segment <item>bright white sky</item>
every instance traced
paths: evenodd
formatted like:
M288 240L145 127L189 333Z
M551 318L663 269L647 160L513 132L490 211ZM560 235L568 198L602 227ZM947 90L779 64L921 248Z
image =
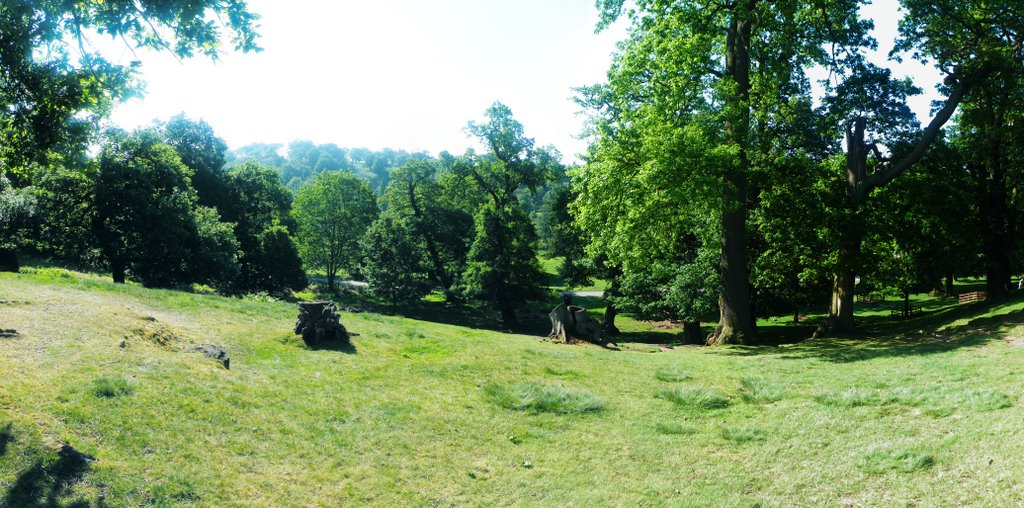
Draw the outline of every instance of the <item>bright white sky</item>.
M188 117L205 119L232 149L255 142L286 143L299 138L342 146L460 153L474 144L463 131L469 120L481 120L484 110L497 100L508 105L537 145L555 145L568 163L585 150L585 143L577 138L585 121L572 101L573 88L603 81L617 41L626 36L622 24L595 36L597 13L593 0L373 0L249 0L251 10L261 15L260 42L265 51L255 54L226 53L218 63L201 58L180 61L166 55L126 50L108 56L117 61L142 60L147 93L144 99L131 101L116 108L111 122L129 129L184 112ZM874 18L882 55L890 49L897 23L896 0L878 0L865 14ZM896 74L913 74L920 86L930 92L940 80L937 73L911 63ZM934 93L914 101L914 110L925 119Z

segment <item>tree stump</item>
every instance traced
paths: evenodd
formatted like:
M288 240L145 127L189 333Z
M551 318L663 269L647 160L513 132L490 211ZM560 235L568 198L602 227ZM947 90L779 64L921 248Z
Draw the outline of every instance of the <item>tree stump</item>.
M605 346L610 342L607 334L601 325L589 316L586 309L582 307L571 305L571 297L566 295L561 303L548 314L553 328L547 337L570 343L572 338L600 345Z
M305 343L310 344L323 341L341 341L348 342L350 336L344 326L340 324L334 303L330 301L321 301L317 302L298 302L299 314L294 333L301 335Z

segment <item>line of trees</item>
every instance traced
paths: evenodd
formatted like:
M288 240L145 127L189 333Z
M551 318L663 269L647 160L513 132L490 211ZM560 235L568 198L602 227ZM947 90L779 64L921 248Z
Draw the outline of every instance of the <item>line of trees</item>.
M577 197L572 206L592 256L612 266L623 290L620 302L642 310L654 308L683 321L717 320L719 326L707 339L712 344L757 342L756 317L790 307L797 317L801 306L830 300L829 315L818 334L853 331L854 293L886 289L904 295L926 288L950 291L953 276L984 273L991 301L1007 298L1011 274L1019 268L1019 170L1022 166L1024 46L1024 5L1020 2L928 1L904 0L897 51L934 64L947 75L939 88L946 96L925 128L919 129L905 101L921 89L868 62L871 21L860 17L860 2L637 0L626 12L623 0L600 0L603 25L625 16L632 27L603 84L580 89L580 102L593 112L595 137L584 167L573 173ZM814 101L809 73L814 66L828 70L824 100ZM713 280L717 302L704 292Z

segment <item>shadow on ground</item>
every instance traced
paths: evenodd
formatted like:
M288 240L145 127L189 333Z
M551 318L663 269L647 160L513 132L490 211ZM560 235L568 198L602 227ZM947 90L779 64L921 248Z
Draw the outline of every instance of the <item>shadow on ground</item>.
M37 459L31 466L20 472L14 480L6 489L0 502L0 506L24 508L50 508L59 507L74 508L101 507L105 505L101 498L92 503L84 500L74 492L74 486L84 478L93 459L65 444L59 451L55 452L56 457L46 457ZM0 459L9 452L9 445L15 441L12 425L8 423L0 432Z
M975 305L952 307L916 318L895 323L883 319L866 319L862 322L863 332L857 335L809 340L789 345L763 346L735 346L720 350L715 354L747 356L771 355L784 359L818 359L829 362L846 363L882 358L905 357L938 354L960 349L979 347L991 342L1011 338L1024 323L1024 311L1014 311L971 319L969 317L987 314L1003 305L989 305L981 303ZM968 319L967 323L959 326L944 326L962 319Z

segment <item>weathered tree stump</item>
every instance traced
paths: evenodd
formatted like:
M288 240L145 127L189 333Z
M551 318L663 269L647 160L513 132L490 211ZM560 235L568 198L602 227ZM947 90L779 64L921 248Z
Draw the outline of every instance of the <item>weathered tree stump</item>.
M303 340L308 344L324 341L341 341L348 342L350 336L344 326L340 324L334 303L329 301L321 301L317 302L298 302L299 314L294 333L302 335Z
M610 343L607 333L600 324L589 316L586 309L582 307L571 305L571 295L563 295L563 302L556 307L548 314L553 328L547 337L570 343L572 338L604 346Z

